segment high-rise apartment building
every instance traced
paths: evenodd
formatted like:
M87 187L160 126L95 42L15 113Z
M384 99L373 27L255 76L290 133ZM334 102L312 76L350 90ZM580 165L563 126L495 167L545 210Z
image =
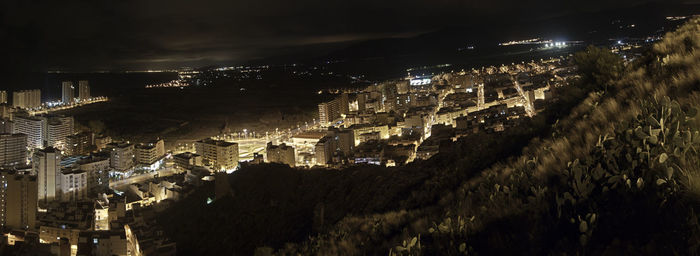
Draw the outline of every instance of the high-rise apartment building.
M107 144L106 148L110 153L110 166L116 170L120 171L124 171L129 169L134 166L134 145L129 143L123 143L114 142Z
M14 129L14 122L8 119L4 118L0 118L0 133L13 133Z
M47 144L47 146L55 147L59 149L64 150L67 143L67 137L73 135L74 125L74 120L72 116L47 116L42 118L44 118L45 126L44 133L43 137Z
M341 95L336 98L339 110L339 114L347 115L349 112L349 97L347 93L342 93Z
M7 94L7 91L3 90L0 90L0 104L6 104L8 99L7 96L8 98Z
M87 100L87 99L91 98L89 82L86 80L82 80L78 82L79 86L78 91L78 99L81 101Z
M27 109L41 107L41 92L38 88L33 90L24 90L13 92L13 102L12 100L13 107L19 108L23 108Z
M239 153L238 143L228 142L221 140L206 139L195 142L196 153L202 156L203 163L212 167L217 171L230 170L237 168L238 164L238 151Z
M27 146L31 148L43 148L44 135L45 133L44 119L35 117L19 116L14 118L14 126L13 133L21 133L27 135Z
M321 103L318 105L319 115L319 123L320 121L321 126L327 126L336 119L340 117L340 112L339 108L338 101L334 100L332 100L328 102Z
M9 134L5 133L0 135L0 166L5 166L22 164L26 164L27 152L27 134Z
M325 136L317 142L315 146L315 150L316 164L324 166L329 163L330 163L333 157L334 148L335 148L334 144L334 140L329 136Z
M61 168L60 163L61 159L61 155L59 150L52 147L48 147L40 150L34 153L32 163L32 172L37 175L38 191L38 198L40 206L44 206L47 204L60 198L61 190Z
M13 229L32 230L36 228L37 210L37 206L38 198L37 194L38 188L37 181L37 177L32 175L18 173L12 170L4 171L0 171L0 223L3 229Z
M15 110L13 107L8 104L0 104L0 118L10 120L12 120Z
M164 142L161 138L151 142L135 145L134 149L135 159L138 164L145 164L149 165L155 162L161 158L165 155Z
M72 135L66 137L66 143L64 149L64 154L71 156L82 155L86 155L91 152L95 149L94 140L94 133L90 132L84 132Z
M344 93L330 101L321 103L318 105L319 115L319 121L322 126L329 126L335 120L341 116L341 114L346 115L349 113L349 98L347 93Z
M73 82L69 81L63 81L62 84L62 103L64 104L68 104L73 103L74 99L74 87Z

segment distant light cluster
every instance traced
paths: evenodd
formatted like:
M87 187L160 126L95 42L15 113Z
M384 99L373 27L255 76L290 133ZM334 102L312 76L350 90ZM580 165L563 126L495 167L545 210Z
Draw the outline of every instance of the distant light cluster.
M150 84L145 86L145 88L168 88L185 87L190 86L190 84L181 79L177 79L168 82L156 84Z
M668 16L667 15L666 20L673 21L683 20L689 18L686 16Z
M420 79L414 79L410 80L410 85L424 85L432 83L430 78L422 78Z
M533 38L531 39L522 40L516 41L511 41L503 43L499 43L500 46L520 45L529 44L537 44L541 43L541 39L539 38Z
M550 43L546 43L545 45L545 48L555 47L559 47L560 48L565 47L567 46L566 42L554 42Z

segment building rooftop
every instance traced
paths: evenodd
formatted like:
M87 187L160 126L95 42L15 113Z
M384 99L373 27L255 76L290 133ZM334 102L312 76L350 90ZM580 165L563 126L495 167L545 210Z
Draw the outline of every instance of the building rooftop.
M207 138L196 142L201 143L212 145L224 147L232 146L233 145L237 145L237 143L233 142L229 142L222 140L216 140L209 138Z
M109 148L126 148L132 146L133 144L126 142L110 142L112 143L108 143L107 146Z
M323 138L326 134L326 132L314 131L307 131L293 136L293 138L310 139L319 139Z
M178 154L177 154L172 157L179 158L190 159L195 157L200 156L200 155L190 152L186 152Z

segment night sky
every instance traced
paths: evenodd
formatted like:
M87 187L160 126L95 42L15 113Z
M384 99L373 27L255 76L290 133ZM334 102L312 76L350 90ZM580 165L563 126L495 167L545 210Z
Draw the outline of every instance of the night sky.
M82 71L156 68L232 64L292 52L297 49L323 44L359 41L378 38L408 37L449 26L482 23L539 19L585 11L591 12L644 3L638 0L589 0L585 1L543 0L507 1L503 0L471 1L438 0L428 1L406 0L339 1L319 0L231 0L185 1L181 0L69 1L3 0L0 4L0 50L4 71L78 70Z

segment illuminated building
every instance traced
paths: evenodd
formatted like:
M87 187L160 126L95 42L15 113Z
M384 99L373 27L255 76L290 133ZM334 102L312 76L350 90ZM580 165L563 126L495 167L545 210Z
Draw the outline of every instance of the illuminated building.
M327 126L336 119L340 117L340 114L338 102L336 100L332 100L332 101L321 103L318 105L319 115L319 121L322 127L323 126Z
M296 146L313 146L322 138L327 134L325 132L313 131L307 131L302 133L294 135L292 138L292 143Z
M321 103L318 105L319 115L319 121L322 126L328 126L332 122L337 119L341 117L341 114L345 115L349 113L349 98L347 93L344 93L332 100L327 102Z
M335 100L337 101L339 114L347 115L349 112L349 98L347 93L343 93Z
M0 104L0 118L8 120L12 120L14 110L10 105L6 104Z
M397 92L397 88L395 84L391 83L389 84L384 84L383 86L381 103L383 108L385 112L388 112L396 109L398 103L397 100L398 93Z
M55 202L48 205L46 213L40 215L38 220L39 230L39 238L41 243L57 243L66 238L70 245L71 251L77 250L79 234L82 231L93 229L95 201L79 201L77 202Z
M175 166L184 169L189 170L196 166L201 166L202 164L202 156L200 155L189 152L185 152L183 153L177 154L173 156L173 158Z
M14 126L13 133L21 133L27 135L27 146L31 148L43 148L43 141L44 129L43 120L39 118L33 117L23 117L19 116L14 118Z
M3 90L0 90L0 104L6 104L8 99L7 98L7 91Z
M133 167L134 165L134 145L129 143L119 143L113 142L106 145L106 149L110 152L110 166L116 170L120 171L124 171Z
M16 173L15 171L0 171L0 182L2 186L0 186L0 221L3 229L15 229L32 230L36 228L37 200L37 177L27 174Z
M12 100L13 107L19 108L23 108L27 109L41 107L41 92L38 88L33 90L24 90L13 92L13 102Z
M401 81L397 83L396 84L396 92L399 94L407 94L410 92L409 81Z
M8 119L3 118L1 119L0 120L0 133L13 133L14 127L14 122Z
M47 142L47 146L55 147L63 150L67 142L67 137L73 135L74 125L74 121L72 116L45 116L44 119L46 129L43 138Z
M316 164L324 166L331 162L333 156L334 148L334 142L332 138L328 136L321 138L316 144L315 147Z
M40 150L34 153L32 163L32 172L37 175L39 192L38 193L39 205L45 205L57 199L60 195L61 187L60 188L61 174L61 169L60 165L61 157L60 151L52 147L48 147Z
M66 143L64 147L64 151L65 155L73 156L78 155L85 155L93 151L94 147L94 134L91 132L83 132L66 137Z
M27 135L23 134L9 134L5 133L0 135L0 166L16 165L21 164L26 164L27 152Z
M164 142L161 138L152 142L139 144L134 146L135 161L139 164L151 164L163 157L165 155Z
M363 124L359 125L353 125L347 129L354 131L353 132L355 144L356 145L360 144L361 141L359 136L366 133L379 132L379 135L380 139L388 139L389 137L389 129L388 125L377 125L377 126L369 124Z
M108 144L112 143L112 138L109 136L98 136L94 138L94 143L97 151L101 151L102 149L106 148Z
M365 110L366 108L366 103L368 95L367 93L358 93L357 96L357 110L361 112Z
M239 151L237 143L228 142L221 140L205 139L195 142L196 154L201 155L204 164L212 167L216 170L234 170L238 165L238 155Z
M354 134L355 133L351 130L330 129L329 134L334 141L335 151L342 152L345 156L349 156L355 147Z
M78 98L80 101L84 101L90 98L91 98L89 82L85 80L82 80L77 83L79 84L78 91Z
M87 176L87 189L89 194L94 195L106 191L109 187L109 181L110 159L108 156L102 156L98 154L95 154L77 161L78 167L81 170L86 172Z
M132 230L129 225L124 225L124 227L127 239L127 252L132 256L140 256L142 255L142 251L139 245L139 243L136 235Z
M73 82L69 81L63 81L62 84L62 103L65 104L69 104L73 103L74 99L74 87Z
M272 163L280 163L288 165L291 167L294 167L296 163L295 156L295 150L293 147L285 145L284 143L279 145L273 145L268 141L266 149L267 162Z
M109 206L109 202L105 195L105 197L95 200L94 221L94 231L106 230L110 230Z
M87 186L88 180L86 171L75 169L70 168L68 169L63 169L61 175L61 179L60 183L61 187L61 197L62 201L78 201L83 200L87 198Z

